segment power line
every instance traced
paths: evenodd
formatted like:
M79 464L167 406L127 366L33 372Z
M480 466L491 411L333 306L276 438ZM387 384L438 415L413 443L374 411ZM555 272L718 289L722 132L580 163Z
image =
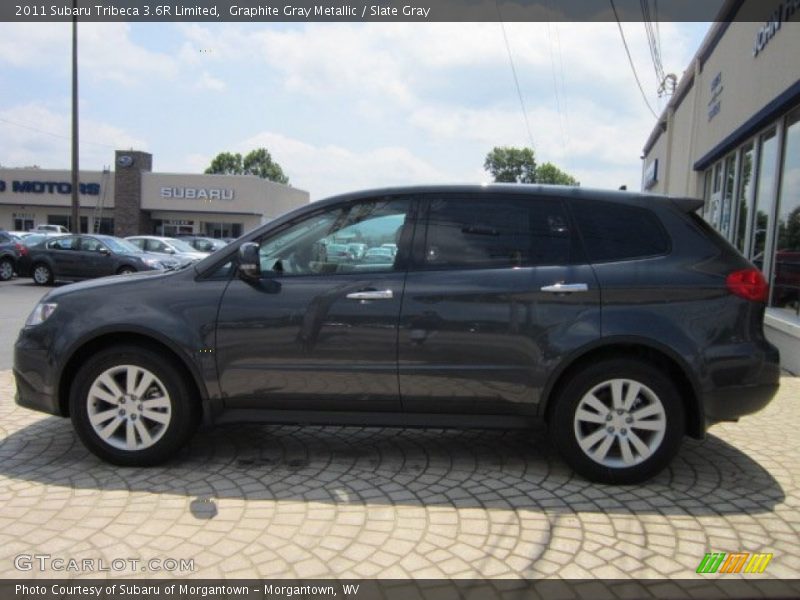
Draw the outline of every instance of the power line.
M614 2L614 0L609 0L616 19L623 43L634 77L643 99L648 108L656 120L658 116L650 104L645 93L640 80L633 61L621 24Z
M506 48L519 100L525 123L530 145L532 151L535 147L530 125L516 70L508 38L500 10L498 0L495 0L495 3L501 27Z
M32 131L53 137L62 139L71 140L71 136L63 135L47 131L28 125L8 120L4 118L0 118L0 122ZM89 144L113 149L117 146L84 140L83 139L82 144Z

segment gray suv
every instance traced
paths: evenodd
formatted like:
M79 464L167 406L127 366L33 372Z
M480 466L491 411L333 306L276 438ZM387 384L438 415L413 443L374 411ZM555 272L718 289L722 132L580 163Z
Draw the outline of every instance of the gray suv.
M189 268L71 285L50 291L36 306L16 341L14 370L19 405L70 418L84 444L99 457L119 465L153 465L176 455L201 422L252 422L435 427L521 428L545 420L554 446L577 472L594 481L631 484L652 477L669 463L685 434L699 439L713 423L738 419L767 405L779 384L779 351L765 340L762 325L768 289L762 274L698 217L699 200L548 186L500 185L399 188L353 193L304 206L265 225ZM334 261L326 251L326 240L343 240L369 248L396 247L398 251L383 261L370 260L369 252Z

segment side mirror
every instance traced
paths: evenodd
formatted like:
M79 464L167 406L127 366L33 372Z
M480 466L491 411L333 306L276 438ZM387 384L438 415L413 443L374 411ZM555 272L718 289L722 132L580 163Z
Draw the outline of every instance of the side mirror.
M255 279L259 277L261 273L260 265L259 244L252 242L243 243L239 248L239 263L238 267L240 276L250 279Z
M99 250L100 254L107 256L109 256L111 253L109 249L104 247L100 247Z

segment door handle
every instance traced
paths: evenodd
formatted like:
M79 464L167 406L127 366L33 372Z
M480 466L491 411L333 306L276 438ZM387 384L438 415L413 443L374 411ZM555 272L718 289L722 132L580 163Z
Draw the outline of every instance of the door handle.
M373 290L371 291L363 291L350 293L345 296L349 299L365 301L366 300L376 300L393 299L393 290Z
M540 288L542 292L555 293L563 293L586 292L588 291L588 285L584 283L577 283L571 284L557 283L552 285L544 286Z

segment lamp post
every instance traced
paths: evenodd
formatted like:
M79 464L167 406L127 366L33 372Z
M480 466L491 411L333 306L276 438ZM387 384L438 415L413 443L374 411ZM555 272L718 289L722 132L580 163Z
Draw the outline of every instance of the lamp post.
M73 10L72 37L72 168L71 179L72 187L71 210L71 229L73 233L80 233L79 210L79 150L78 139L79 135L78 126L78 82L77 37L77 10ZM73 0L73 9L77 9L77 0Z

